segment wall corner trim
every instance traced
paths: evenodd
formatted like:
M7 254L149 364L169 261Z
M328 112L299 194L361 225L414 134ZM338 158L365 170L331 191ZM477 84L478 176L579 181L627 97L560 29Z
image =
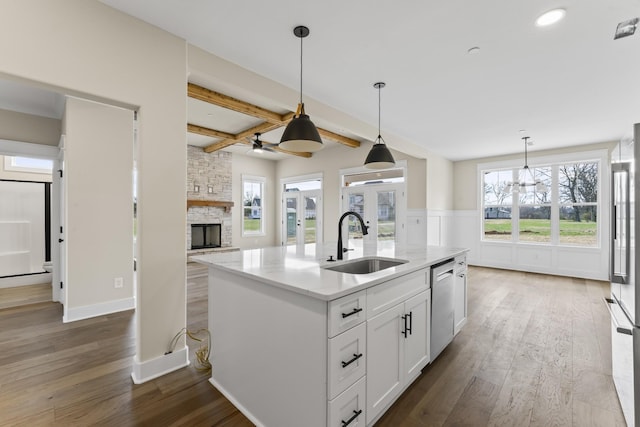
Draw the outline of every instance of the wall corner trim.
M168 354L164 355L142 362L140 362L134 355L133 368L131 376L134 384L141 384L187 366L190 364L188 357L188 346Z
M122 299L84 306L65 308L65 313L63 317L63 322L66 323L118 312L134 309L136 308L136 302L135 297Z

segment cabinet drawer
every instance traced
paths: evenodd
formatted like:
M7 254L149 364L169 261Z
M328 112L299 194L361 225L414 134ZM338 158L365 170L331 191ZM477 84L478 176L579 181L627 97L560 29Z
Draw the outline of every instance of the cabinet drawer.
M414 295L427 289L430 287L430 268L425 268L415 272L396 278L388 282L367 289L367 318L371 318L376 315L400 303Z
M350 328L359 324L366 320L366 291L361 291L329 302L328 311L328 337L333 337L345 331Z
M460 255L456 257L455 258L455 266L454 268L456 272L465 272L467 269L466 255Z
M366 370L366 322L361 324L333 338L329 339L328 348L328 400L332 399L341 393L365 374Z
M365 404L366 378L364 377L328 403L328 409L327 426L334 427L341 427L345 426L352 427L360 427L365 426Z

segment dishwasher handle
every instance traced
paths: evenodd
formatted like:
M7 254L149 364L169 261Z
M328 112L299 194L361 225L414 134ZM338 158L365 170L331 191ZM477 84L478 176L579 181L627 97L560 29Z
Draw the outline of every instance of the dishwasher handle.
M438 274L435 279L436 283L437 282L447 279L448 277L453 276L453 270L449 270L451 271L446 271Z

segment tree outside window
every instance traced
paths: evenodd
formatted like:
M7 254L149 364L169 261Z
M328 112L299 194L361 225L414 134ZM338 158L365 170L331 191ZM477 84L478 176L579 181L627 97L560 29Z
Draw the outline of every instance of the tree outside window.
M512 238L512 221L511 216L512 212L513 194L510 188L513 180L513 171L509 169L510 170L488 171L483 174L484 200L484 240L510 241Z
M560 243L590 246L597 245L597 217L598 195L598 162L593 162L568 164L559 166L559 224L560 228L559 239Z

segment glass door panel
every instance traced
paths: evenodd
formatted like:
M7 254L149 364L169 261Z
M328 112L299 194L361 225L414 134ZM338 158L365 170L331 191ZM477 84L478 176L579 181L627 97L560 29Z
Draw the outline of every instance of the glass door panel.
M396 240L396 193L395 189L390 191L377 191L377 240Z
M316 243L317 239L317 233L318 211L317 213L318 197L316 196L303 196L304 206L305 206L304 221L304 243Z
M283 209L284 213L285 245L297 244L297 236L299 225L298 211L299 212L298 194L292 196L288 195L285 197L285 201Z

